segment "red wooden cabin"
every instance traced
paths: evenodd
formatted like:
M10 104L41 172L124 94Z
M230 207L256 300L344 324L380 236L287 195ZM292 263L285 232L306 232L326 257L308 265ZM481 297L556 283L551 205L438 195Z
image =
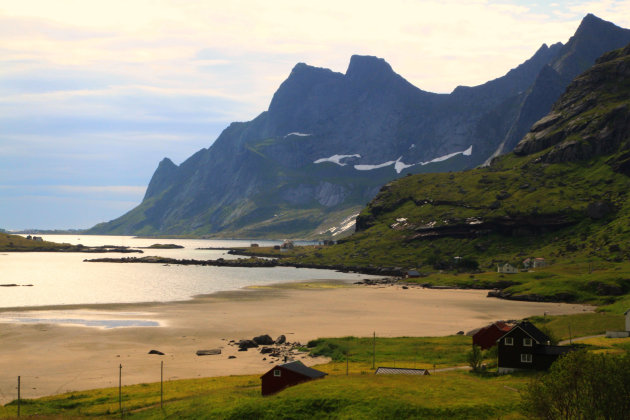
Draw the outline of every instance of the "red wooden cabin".
M280 365L277 365L261 376L262 384L262 396L276 393L287 387L299 384L308 381L324 377L326 373L308 367L298 361L294 361Z

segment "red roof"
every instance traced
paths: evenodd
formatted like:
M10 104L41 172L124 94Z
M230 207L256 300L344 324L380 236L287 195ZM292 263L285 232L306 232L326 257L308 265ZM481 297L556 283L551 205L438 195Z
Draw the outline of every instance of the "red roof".
M498 321L483 328L473 335L473 345L478 345L483 350L489 349L496 344L497 339L498 339L513 328L513 325L506 323L502 321Z

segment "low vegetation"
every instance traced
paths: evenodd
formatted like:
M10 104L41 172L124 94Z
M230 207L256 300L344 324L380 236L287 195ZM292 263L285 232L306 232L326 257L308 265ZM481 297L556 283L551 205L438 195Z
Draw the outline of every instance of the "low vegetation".
M42 251L55 251L70 250L77 247L66 243L62 244L52 242L29 239L23 236L4 233L0 233L0 252L19 252Z
M540 419L573 419L577 420L606 419L627 419L630 412L630 357L628 353L621 355L596 354L581 351L569 353L553 364L548 374L542 375L530 384L524 394L524 405L529 413Z

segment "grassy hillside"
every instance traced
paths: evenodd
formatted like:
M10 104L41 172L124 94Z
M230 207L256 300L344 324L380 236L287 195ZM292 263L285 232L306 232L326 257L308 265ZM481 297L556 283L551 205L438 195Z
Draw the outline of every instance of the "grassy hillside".
M45 241L39 241L29 240L22 236L4 233L0 233L0 252L15 251L21 252L36 251L52 251L69 250L75 248L74 246L66 243L62 244Z

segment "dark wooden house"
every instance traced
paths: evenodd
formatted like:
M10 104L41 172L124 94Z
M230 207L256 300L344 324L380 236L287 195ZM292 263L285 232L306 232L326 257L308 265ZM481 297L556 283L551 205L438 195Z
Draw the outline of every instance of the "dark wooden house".
M508 332L514 326L501 321L498 321L494 323L482 328L475 333L472 337L473 345L479 346L482 350L486 350L496 345L498 339Z
M261 376L261 388L263 396L276 393L288 387L312 380L322 378L328 374L308 367L298 361L294 361L285 364L277 365Z
M524 321L516 325L497 340L498 350L498 373L509 373L518 370L547 370L556 359L561 355L574 349L569 346L551 346L549 337L542 332L531 323Z

